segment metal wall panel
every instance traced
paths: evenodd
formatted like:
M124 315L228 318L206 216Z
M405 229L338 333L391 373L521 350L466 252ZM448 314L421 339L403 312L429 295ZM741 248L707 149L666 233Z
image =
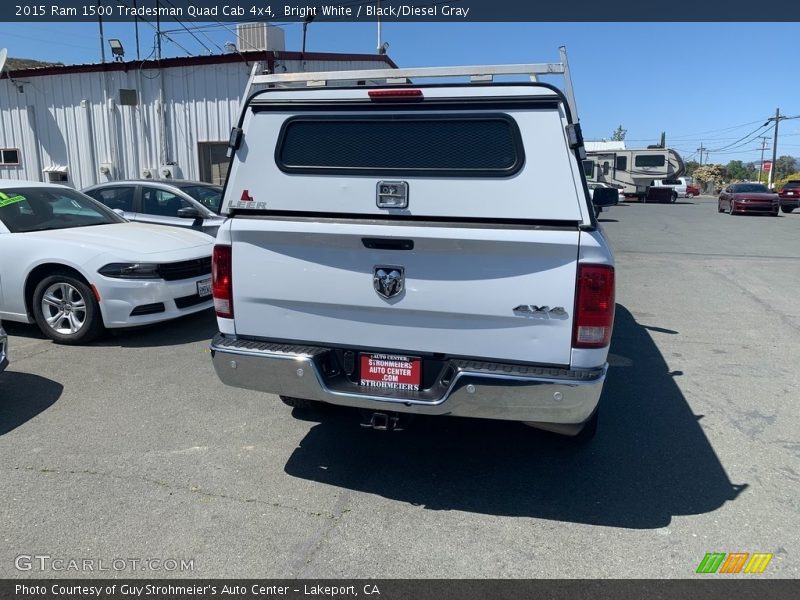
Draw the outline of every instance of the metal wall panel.
M152 169L159 176L169 167L176 178L199 179L198 142L224 142L237 119L241 98L252 64L238 63L180 66L162 69L130 69L123 71L68 73L26 77L16 80L22 92L8 79L0 79L0 148L19 148L22 163L19 167L0 165L0 178L45 181L43 170L61 165L68 169L69 184L81 189L103 181L142 177L145 169ZM382 65L367 61L287 60L276 63L276 72L370 69ZM120 88L138 90L137 106L119 105ZM103 165L110 167L107 174L100 173Z

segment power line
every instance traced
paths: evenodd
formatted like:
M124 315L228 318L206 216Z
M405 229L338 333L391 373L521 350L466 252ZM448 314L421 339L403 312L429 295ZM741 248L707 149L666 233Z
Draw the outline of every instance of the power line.
M179 25L195 39L209 54L213 54L212 53L211 49L202 42L199 37L192 32L186 25L179 20L175 19L176 23ZM165 0L167 4L178 10L176 6L169 0ZM221 51L223 51L221 47L217 46Z
M717 149L710 150L710 152L719 152L723 150L729 149L739 143L756 134L764 133L767 130L763 129L769 125L766 123L742 137L731 143L721 147Z

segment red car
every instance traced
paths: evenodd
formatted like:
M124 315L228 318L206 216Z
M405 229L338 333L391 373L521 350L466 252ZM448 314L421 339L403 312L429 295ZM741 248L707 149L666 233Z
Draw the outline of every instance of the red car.
M781 210L785 213L790 213L795 209L800 207L800 180L789 180L782 188L779 192L780 204Z
M780 202L778 194L770 192L766 185L751 183L738 183L730 185L723 190L719 197L718 204L718 212L728 212L732 215L737 214L769 214L773 216L778 216Z
M693 185L689 184L687 184L686 189L686 198L692 198L701 194L699 188Z

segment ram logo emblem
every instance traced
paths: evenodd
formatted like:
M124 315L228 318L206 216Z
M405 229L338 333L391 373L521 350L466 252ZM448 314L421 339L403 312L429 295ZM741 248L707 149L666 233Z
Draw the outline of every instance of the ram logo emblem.
M404 288L404 268L393 266L374 266L373 285L376 292L382 297L388 299L396 296L403 292Z

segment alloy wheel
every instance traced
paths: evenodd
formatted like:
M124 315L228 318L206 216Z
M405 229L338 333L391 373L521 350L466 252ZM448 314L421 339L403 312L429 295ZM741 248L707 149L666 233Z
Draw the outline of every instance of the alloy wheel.
M54 331L63 335L69 335L77 333L85 324L87 315L86 300L77 288L66 282L58 282L49 286L45 291L41 300L41 311L48 326Z

